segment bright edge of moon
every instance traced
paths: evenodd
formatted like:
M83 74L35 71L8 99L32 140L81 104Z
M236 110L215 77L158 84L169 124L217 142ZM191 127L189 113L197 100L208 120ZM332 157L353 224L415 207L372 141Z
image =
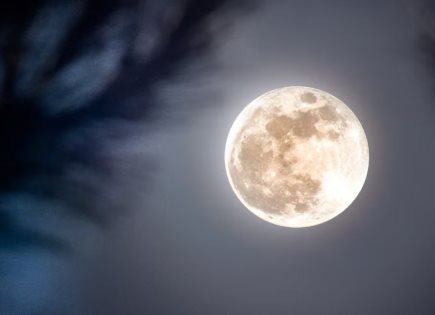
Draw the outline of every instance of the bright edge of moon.
M363 187L367 175L369 163L369 151L367 139L362 126L355 114L340 100L329 93L309 87L293 86L273 90L252 101L238 116L230 129L225 148L225 167L230 184L239 200L253 213L264 220L280 226L297 228L317 225L332 219L344 211L355 199Z

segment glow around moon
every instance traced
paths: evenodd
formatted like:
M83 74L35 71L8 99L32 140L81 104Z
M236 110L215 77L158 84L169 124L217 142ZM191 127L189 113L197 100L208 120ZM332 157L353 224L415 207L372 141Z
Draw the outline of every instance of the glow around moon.
M367 140L363 129L358 119L344 103L335 97L321 90L305 87L285 87L268 92L253 101L238 116L230 130L225 149L225 160L227 175L234 192L243 204L257 216L273 224L289 227L304 227L316 225L330 220L345 210L356 198L363 186L367 175L369 162L369 152Z

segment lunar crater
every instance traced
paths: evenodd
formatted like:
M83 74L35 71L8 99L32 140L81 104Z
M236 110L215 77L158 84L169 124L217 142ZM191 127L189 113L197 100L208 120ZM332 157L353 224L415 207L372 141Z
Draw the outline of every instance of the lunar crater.
M309 92L305 92L307 93L303 93L301 97L302 102L309 103L311 104L316 102L317 100L317 98L313 93Z

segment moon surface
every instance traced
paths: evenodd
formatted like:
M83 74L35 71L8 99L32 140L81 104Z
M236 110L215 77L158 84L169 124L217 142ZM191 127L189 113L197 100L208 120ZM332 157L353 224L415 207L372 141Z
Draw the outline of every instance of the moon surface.
M225 149L225 163L228 179L237 197L249 210L262 219L276 225L295 228L313 226L330 220L345 210L355 199L361 190L367 175L369 163L369 151L367 139L362 126L353 112L341 101L332 95L317 89L306 87L293 86L273 90L259 97L249 104L237 117L230 130Z

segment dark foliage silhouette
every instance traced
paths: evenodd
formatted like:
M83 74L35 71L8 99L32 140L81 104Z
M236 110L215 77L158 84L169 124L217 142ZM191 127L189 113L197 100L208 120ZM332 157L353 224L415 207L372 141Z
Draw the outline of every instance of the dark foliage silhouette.
M156 128L155 120L171 110L158 97L160 84L171 80L200 59L213 43L216 36L216 25L224 25L229 13L241 4L230 0L183 1L94 0L90 1L71 0L41 1L9 1L0 3L0 241L4 248L28 246L62 250L68 248L63 239L46 228L49 221L37 225L27 221L29 217L62 216L85 219L100 225L109 222L111 216L122 210L107 191L107 186L117 181L118 164L127 163L112 149L130 138L139 136L144 138ZM145 152L141 158L152 171L153 165L152 152ZM120 192L117 197L121 200L126 197ZM189 105L180 103L180 107Z

